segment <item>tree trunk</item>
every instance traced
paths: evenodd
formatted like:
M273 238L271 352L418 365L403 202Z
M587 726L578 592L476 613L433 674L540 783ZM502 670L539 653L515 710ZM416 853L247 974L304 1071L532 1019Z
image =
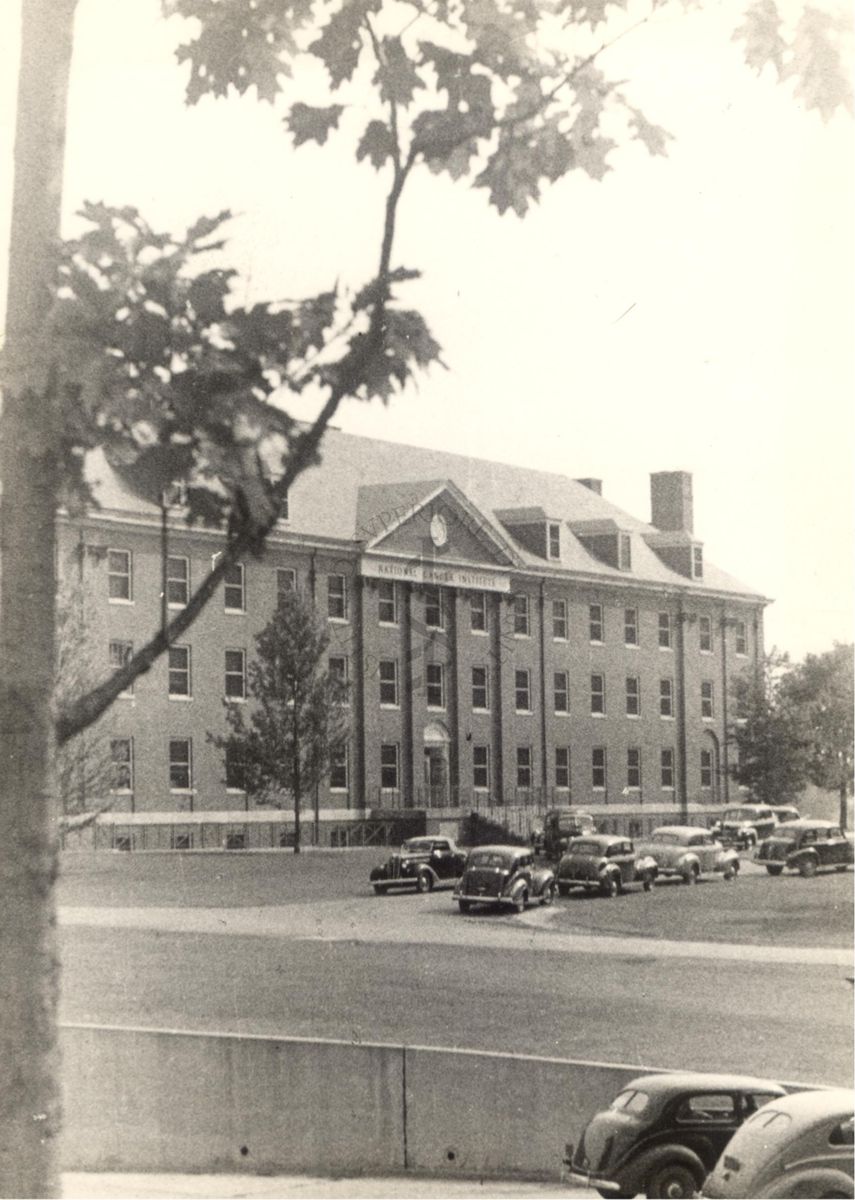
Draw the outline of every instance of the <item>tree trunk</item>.
M839 820L842 831L846 832L848 825L848 794L849 788L847 779L844 775L840 782L839 789Z
M54 267L53 245L59 234L66 103L75 0L24 0L15 151L15 174L9 260L0 472L4 495L0 512L0 660L3 666L0 681L0 886L4 907L0 930L0 1053L4 1080L0 1093L0 1196L38 1197L58 1195L57 1139L61 1123L56 1027L58 973L53 890L57 862L56 817L50 786L53 739L51 712L54 660L55 598L54 555L59 466L55 445L56 422L50 396L51 371L42 330L51 302L50 284Z

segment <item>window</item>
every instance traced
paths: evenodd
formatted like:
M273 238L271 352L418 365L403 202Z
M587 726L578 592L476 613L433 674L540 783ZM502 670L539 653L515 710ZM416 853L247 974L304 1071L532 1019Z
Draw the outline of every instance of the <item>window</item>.
M532 752L531 747L524 746L522 747L517 747L517 787L526 789L532 787Z
M567 607L566 601L562 599L557 599L552 601L552 616L553 640L566 641L568 636L568 630Z
M712 751L708 749L702 749L700 752L700 784L702 789L711 789L713 780L713 760Z
M437 587L427 587L425 591L425 623L427 627L441 630L445 628L445 608L442 590Z
M170 697L191 697L191 663L190 646L170 646L168 652L168 693Z
M475 592L470 597L470 627L473 632L481 633L487 631L487 597L485 593L481 592Z
M560 746L555 748L555 785L557 789L568 791L570 790L570 748L565 746Z
M473 750L473 787L477 790L490 790L490 748L486 745L474 745Z
M569 695L568 674L564 671L554 672L554 710L556 714L567 714L569 711Z
M560 523L549 522L548 527L548 557L551 559L560 559Z
M594 747L592 751L592 789L599 791L604 791L606 787L606 749L603 747Z
M427 707L431 709L443 709L445 705L444 684L444 669L442 664L429 662L426 666L426 687Z
M735 623L735 654L742 656L747 656L747 635L746 624L740 620Z
M662 789L673 790L674 786L674 751L670 748L661 749L660 756L660 765L661 785Z
M330 790L343 792L348 790L349 785L348 766L348 746L344 743L331 750L330 758L329 779Z
M129 663L133 656L133 642L112 640L109 643L109 660L111 668L115 671L121 669ZM121 698L133 696L134 687L132 682L120 694Z
M472 709L483 711L488 711L490 706L489 687L489 669L484 666L474 666L472 670Z
M640 686L638 677L626 677L625 684L625 692L626 712L627 716L636 717L640 715Z
M243 564L235 563L227 568L224 578L224 607L226 611L245 612L245 572Z
M605 715L605 682L603 674L591 674L591 714L595 716L600 716Z
M128 793L133 791L133 749L132 738L117 738L110 741L112 786L111 790L115 792Z
M712 719L714 716L714 684L710 681L701 681L701 714L703 719Z
M517 712L531 712L531 706L530 671L527 669L517 669L515 672L515 706Z
M699 619L699 647L701 652L708 653L712 652L713 648L713 643L712 622L710 617L702 615Z
M181 831L173 828L171 839L171 846L173 850L185 851L193 849L193 832Z
M244 649L226 649L225 654L225 696L229 699L246 699L246 657Z
M670 613L661 611L658 615L658 644L660 648L665 648L670 649L672 645L671 618Z
M619 569L626 571L630 571L632 566L631 547L631 535L624 533L619 534L618 555L618 563Z
M641 752L639 748L631 747L627 749L627 781L626 785L628 790L640 790L641 786Z
M659 701L660 717L669 718L673 717L673 682L670 678L660 679Z
M169 743L169 780L170 790L177 791L189 791L192 787L192 747L190 739L171 739Z
M381 706L391 706L396 707L398 703L398 667L397 660L380 660L379 665L379 694Z
M514 635L520 637L526 637L530 636L530 624L529 597L525 594L518 594L513 597L514 623Z
M602 643L604 639L603 634L603 609L601 605L592 603L589 607L589 638L592 643Z
M182 556L167 556L167 570L166 589L168 605L179 607L186 605L189 597L189 560Z
M110 549L108 553L108 597L110 601L124 601L131 602L133 598L132 589L132 559L130 551Z
M396 582L383 581L379 583L378 593L378 615L379 623L386 625L397 625L399 621L398 608L398 592Z
M692 549L692 567L693 577L697 579L703 578L703 547L695 545Z
M277 602L280 602L285 595L296 590L296 572L294 568L285 567L287 568L277 568L276 573Z
M345 576L340 574L329 574L327 578L327 597L328 619L346 621L348 617L347 581Z
M399 745L395 744L382 744L380 750L381 784L381 788L389 790L397 790L399 785Z
M225 750L225 779L227 791L244 792L246 783L246 764L242 751L230 743Z
M736 1120L735 1103L733 1095L717 1093L691 1096L681 1104L676 1114L677 1121L684 1121L695 1123L699 1121L725 1123L731 1126Z
M626 645L631 646L638 646L638 617L636 608L626 608L624 614L624 640Z
M328 658L328 673L331 679L341 684L343 689L347 688L349 675L348 666L348 660L346 656L336 655ZM348 703L348 699L344 699L342 703Z

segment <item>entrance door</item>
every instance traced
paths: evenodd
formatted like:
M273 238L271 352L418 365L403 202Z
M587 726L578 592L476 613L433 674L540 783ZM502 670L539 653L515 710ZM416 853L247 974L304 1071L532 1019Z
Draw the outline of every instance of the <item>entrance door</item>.
M446 746L433 745L424 747L424 774L427 802L429 807L442 807L446 805L448 800L448 752Z

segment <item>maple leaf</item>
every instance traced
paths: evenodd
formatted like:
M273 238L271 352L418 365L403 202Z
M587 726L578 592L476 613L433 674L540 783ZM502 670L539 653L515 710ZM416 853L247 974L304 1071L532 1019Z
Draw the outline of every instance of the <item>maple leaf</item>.
M324 62L334 90L354 75L363 48L363 42L361 28L367 15L378 10L383 0L344 0L341 9L334 13L322 30L319 36L309 47L309 51Z
M326 107L314 107L301 102L296 102L292 106L284 121L292 135L295 148L306 142L314 141L321 145L325 143L331 130L337 128L340 117L344 110L342 105L336 104Z
M367 157L373 166L379 170L389 158L393 157L396 149L396 143L392 132L384 122L375 119L369 122L358 145L356 153L357 162Z
M769 62L782 74L787 45L781 33L782 19L775 0L757 0L748 6L744 14L743 23L734 31L733 40L744 42L744 56L747 64L759 74Z
M802 100L807 108L818 110L827 121L839 107L853 111L852 87L849 75L843 68L838 47L839 36L844 30L843 22L834 18L831 14L807 5L798 22L793 39L791 60L782 73L782 79L795 78L795 95Z
M382 99L387 102L394 102L405 107L409 105L416 90L425 87L414 64L407 54L400 38L384 38L381 44L381 54L374 80L378 85Z
M673 140L673 136L665 129L650 122L642 112L630 105L626 105L630 116L630 127L634 136L643 142L651 156L667 156L667 143Z

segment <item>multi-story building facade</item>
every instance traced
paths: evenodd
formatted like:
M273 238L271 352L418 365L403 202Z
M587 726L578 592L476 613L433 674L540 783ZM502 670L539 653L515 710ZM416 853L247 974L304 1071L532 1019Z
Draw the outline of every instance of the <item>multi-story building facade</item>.
M225 730L223 699L243 702L254 637L269 620L282 590L301 588L328 626L330 666L350 681L350 741L314 799L314 834L323 843L348 823L407 808L447 816L478 809L577 805L620 827L640 831L645 817L681 819L707 814L734 794L727 735L732 679L737 673L758 670L762 659L764 599L706 561L693 527L691 477L682 471L651 475L652 522L648 524L619 510L602 496L600 484L424 449L380 442L330 430L323 444L323 462L301 475L262 557L238 564L188 632L114 705L110 715L115 813L133 813L134 825L187 820L180 844L194 844L191 822L273 819L248 796L207 735ZM79 573L96 611L91 635L103 648L104 660L117 664L149 638L160 622L164 577L168 610L180 609L223 545L221 533L189 526L175 509L162 529L160 507L133 493L103 461L96 471L101 508L84 519L61 519L60 562ZM276 819L287 824L288 797Z

